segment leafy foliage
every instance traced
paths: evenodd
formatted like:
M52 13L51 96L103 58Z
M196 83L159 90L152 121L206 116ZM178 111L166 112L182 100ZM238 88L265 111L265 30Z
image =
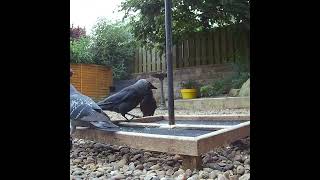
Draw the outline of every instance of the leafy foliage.
M218 80L211 84L200 87L200 96L203 97L212 97L222 95L227 93L232 89L238 89L248 80L250 76L249 70L249 64L236 63L235 65L234 63L234 68L235 74L232 76Z
M93 56L91 46L92 43L90 37L80 37L80 39L76 40L70 41L70 62L73 63L83 63L88 64L93 63Z
M82 63L104 65L112 67L114 79L121 79L125 78L130 75L130 65L132 65L133 56L134 54L135 44L133 40L133 36L131 35L129 25L125 23L118 22L114 23L109 21L106 19L99 19L93 29L93 32L90 36L85 34L85 30L81 28L70 28L70 63Z
M70 29L70 39L73 40L79 40L81 37L86 36L86 32L85 28L82 28L78 26L79 27L73 27L73 24L72 27Z
M97 64L103 64L112 67L113 71L113 75L114 79L120 79L125 78L130 75L130 67L133 63L133 59L135 44L128 25L124 23L119 22L113 23L105 19L99 19L97 23L93 28L92 41L93 43L92 48L93 58L93 62Z
M186 89L196 89L200 86L199 85L196 81L192 80L187 80L189 81L182 81L180 84L181 88Z
M212 97L225 94L229 91L227 90L230 89L231 83L230 79L221 79L223 80L218 80L213 83L213 84L202 86L200 89L200 93L201 97Z
M176 43L186 36L190 33L202 31L208 31L216 26L221 26L241 23L242 27L249 30L250 18L250 0L209 0L205 1L183 0L173 0L172 19L173 42ZM128 18L133 28L132 30L134 35L141 43L150 47L156 47L161 50L163 50L165 41L164 0L125 0L121 5L122 9L120 9L126 13L124 18Z

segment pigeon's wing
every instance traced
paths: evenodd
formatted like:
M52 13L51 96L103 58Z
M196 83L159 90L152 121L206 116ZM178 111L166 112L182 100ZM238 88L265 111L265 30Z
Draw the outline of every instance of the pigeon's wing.
M98 106L96 102L93 101L90 97L83 95L82 96L84 97L82 97L87 104L91 106L91 107L97 111L101 112L102 111L101 107Z
M91 112L90 115L84 117L79 120L84 121L88 121L93 125L96 127L101 128L115 128L119 126L117 126L111 122L110 118L107 116L102 112L98 112L94 110L94 111Z
M70 119L76 121L89 122L94 125L96 126L96 122L100 122L98 127L100 128L113 127L118 127L112 123L110 119L104 112L95 110L91 105L86 103L86 100L82 99L81 96L73 95L74 96L69 96L71 97L70 108Z
M70 120L75 124L89 125L89 123L96 127L101 128L115 128L119 126L117 126L111 122L110 118L105 114L102 110L92 99L87 96L84 95L79 92L70 84Z
M91 114L94 110L91 106L91 105L87 103L87 102L81 95L75 94L70 96L70 119L74 120L78 120L86 116L90 116Z

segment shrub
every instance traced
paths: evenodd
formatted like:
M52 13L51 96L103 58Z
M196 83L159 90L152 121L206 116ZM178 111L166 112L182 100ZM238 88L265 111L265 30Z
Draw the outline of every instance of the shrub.
M99 19L93 30L93 61L98 64L102 64L107 65L112 67L113 71L113 79L123 79L129 76L131 72L130 65L134 64L132 63L133 59L135 44L133 37L130 32L130 27L126 24L120 22L114 23L111 22L106 19Z
M189 81L184 81L180 83L181 88L186 89L197 89L199 87L199 83L195 82L197 81L191 80L187 80Z
M250 69L248 64L246 63L236 63L235 65L234 63L234 68L235 74L230 77L218 80L211 84L203 86L200 89L200 93L201 97L212 97L222 95L228 93L232 88L235 89L240 89L243 84L243 83L247 81L250 76Z
M79 27L73 27L73 24L71 28L70 26L70 40L78 40L82 37L86 36L86 32L85 28L82 28L78 26Z
M91 39L88 37L82 37L77 40L70 41L70 62L73 63L83 63L88 64L93 63L93 55L91 49Z
M205 85L205 86L200 87L200 96L203 97L209 97L214 96L214 93L213 86L209 85Z
M250 76L249 77L249 73L243 72L240 73L232 79L231 84L232 88L237 89L241 88L241 87L243 84L244 83L248 80Z

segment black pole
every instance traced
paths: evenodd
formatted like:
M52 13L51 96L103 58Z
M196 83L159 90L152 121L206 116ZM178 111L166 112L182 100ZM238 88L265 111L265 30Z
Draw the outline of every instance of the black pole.
M164 110L165 108L166 105L165 104L164 92L163 87L163 80L165 79L161 78L163 79L160 79L161 94L161 106Z
M166 43L166 53L167 67L168 87L168 109L169 121L169 125L175 125L174 108L174 103L173 92L174 94L173 87L173 75L172 56L172 24L171 20L172 2L171 0L165 0L165 23Z

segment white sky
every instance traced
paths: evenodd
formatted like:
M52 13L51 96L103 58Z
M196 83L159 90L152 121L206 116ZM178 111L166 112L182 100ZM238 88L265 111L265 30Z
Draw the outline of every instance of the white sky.
M123 0L70 0L70 23L74 25L75 26L85 27L88 34L89 32L90 34L92 26L96 23L98 17L106 17L111 20L120 20L123 16L124 14L122 12L118 12L119 6Z

